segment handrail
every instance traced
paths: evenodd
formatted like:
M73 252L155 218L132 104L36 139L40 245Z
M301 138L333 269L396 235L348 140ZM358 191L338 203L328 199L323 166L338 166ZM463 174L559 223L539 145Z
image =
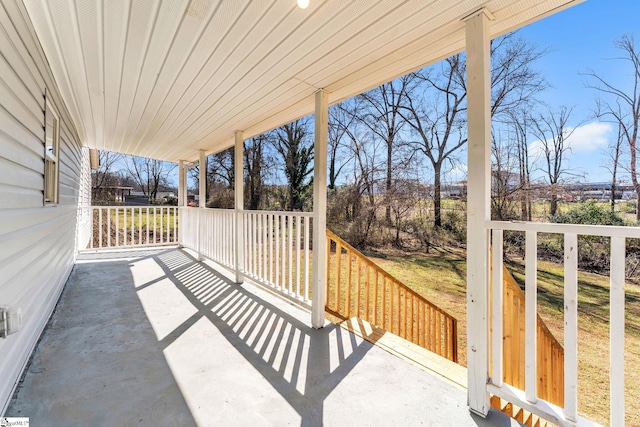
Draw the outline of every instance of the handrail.
M503 309L503 361L503 381L520 389L525 389L525 361L524 357L525 339L525 315L524 311L525 303L525 294L507 268L503 265L503 296L504 300ZM564 406L564 350L562 346L548 328L538 313L537 318L537 378L537 394L541 398L559 406Z
M332 232L327 229L327 292L325 304L327 312L346 320L354 315L376 326L389 331L457 363L457 322L455 318L408 287ZM332 257L332 246L336 251Z

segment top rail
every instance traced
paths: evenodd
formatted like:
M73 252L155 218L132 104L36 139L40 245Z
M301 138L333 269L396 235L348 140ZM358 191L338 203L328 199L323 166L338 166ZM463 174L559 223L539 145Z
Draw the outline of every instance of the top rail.
M518 221L486 221L486 227L490 229L516 231L534 231L540 233L567 234L588 235L592 236L613 237L640 238L640 227L622 226L590 225L528 222Z

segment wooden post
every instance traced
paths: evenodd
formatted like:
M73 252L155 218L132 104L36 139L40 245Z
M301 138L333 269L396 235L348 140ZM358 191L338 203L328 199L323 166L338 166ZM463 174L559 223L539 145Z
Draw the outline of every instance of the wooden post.
M467 59L468 127L468 191L467 214L467 309L468 329L467 333L468 353L468 402L471 411L483 417L487 415L490 407L487 389L489 360L489 331L488 306L489 265L488 261L489 245L488 230L485 223L490 219L490 99L491 95L490 78L490 40L488 28L489 13L484 8L465 18Z
M244 241L243 237L244 223L244 201L243 178L244 174L243 167L243 144L244 140L242 131L235 131L234 161L234 174L235 178L234 183L235 210L236 214L235 223L235 265L236 283L243 283L244 279L242 272L244 264Z
M324 313L325 307L327 273L324 267L327 261L326 226L326 214L327 200L326 200L328 123L328 93L321 89L315 93L315 109L314 156L313 197L313 247L312 290L312 327L317 328L323 328L325 319Z

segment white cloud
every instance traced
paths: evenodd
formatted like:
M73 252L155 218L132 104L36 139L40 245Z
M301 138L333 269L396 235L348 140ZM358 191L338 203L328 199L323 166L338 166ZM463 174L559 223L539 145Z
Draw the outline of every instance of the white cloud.
M572 133L565 142L573 153L582 152L590 152L605 148L615 135L613 135L613 127L610 123L596 122L592 122L575 128L568 128L566 133ZM542 141L536 140L529 145L529 155L536 158L544 154Z
M583 151L587 152L605 148L612 139L613 135L613 126L609 123L597 122L593 122L577 127L566 141L569 146L574 152Z

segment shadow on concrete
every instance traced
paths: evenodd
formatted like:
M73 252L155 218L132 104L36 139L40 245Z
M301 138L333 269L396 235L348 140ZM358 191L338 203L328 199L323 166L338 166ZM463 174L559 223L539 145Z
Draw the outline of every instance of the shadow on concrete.
M160 341L166 348L201 319L206 318L216 327L239 354L257 370L300 416L302 426L323 426L323 401L349 373L373 346L362 340L358 343L354 334L343 334L338 326L331 324L319 330L314 329L304 322L243 287L237 285L205 263L201 263L184 251L174 251L160 254L153 257L162 268L166 276L198 311ZM330 350L333 346L337 351L337 366L330 366ZM299 390L300 375L304 376L304 390ZM345 335L350 342L348 346L344 346ZM308 344L308 351L303 347Z
M333 425L453 425L504 426L515 425L503 414L492 412L487 419L469 415L464 400L464 392L388 354L332 323L317 331L308 325L309 314L252 286L239 286L205 262L199 262L185 250L173 249L126 251L103 254L83 254L66 286L65 291L6 415L30 417L34 425L60 426L75 425L292 425L312 426Z

